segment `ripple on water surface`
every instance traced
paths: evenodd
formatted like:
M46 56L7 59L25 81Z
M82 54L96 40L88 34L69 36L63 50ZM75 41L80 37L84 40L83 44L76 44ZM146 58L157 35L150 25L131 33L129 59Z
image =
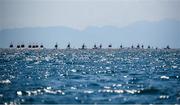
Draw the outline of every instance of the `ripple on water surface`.
M179 57L180 59L180 50L145 50L129 49L113 50L109 49L95 50L52 50L48 49L40 50L30 50L0 49L0 103L18 104L19 103L30 104L34 103L39 104L67 103L65 104L80 103L110 103L108 104L125 103L129 104L136 103L175 104L179 104L180 102L180 64Z

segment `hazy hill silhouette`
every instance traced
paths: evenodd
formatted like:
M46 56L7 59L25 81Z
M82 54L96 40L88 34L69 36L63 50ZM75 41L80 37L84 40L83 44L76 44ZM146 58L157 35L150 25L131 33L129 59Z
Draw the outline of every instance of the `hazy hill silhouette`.
M120 46L121 43L126 46L130 46L133 44L145 44L145 46L149 45L162 47L167 45L168 44L173 47L180 48L180 45L179 41L180 37L180 21L168 20L163 20L165 21L153 22L138 22L122 28L114 27L115 26L94 27L89 27L83 30L78 30L66 27L44 27L26 28L6 29L0 31L0 47L8 47L11 41L12 42L16 44L19 43L43 43L45 47L53 47L56 42L58 42L60 48L61 47L65 48L69 41L72 43L72 46L79 47L84 43L89 47L93 47L94 43L100 44L100 43L108 45L110 43L111 43L116 47Z

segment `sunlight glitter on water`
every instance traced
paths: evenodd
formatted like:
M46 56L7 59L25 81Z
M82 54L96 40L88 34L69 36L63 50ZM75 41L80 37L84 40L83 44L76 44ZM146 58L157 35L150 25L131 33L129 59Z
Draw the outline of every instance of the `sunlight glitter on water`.
M26 104L50 104L54 103L65 104L70 104L74 103L79 104L83 103L88 104L108 103L111 104L127 104L132 103L147 104L151 103L160 104L172 104L180 103L180 92L179 88L180 74L180 50L138 50L134 49L110 50L57 50L46 49L40 50L15 50L1 49L0 53L0 103L4 104L10 103L15 104L19 103Z

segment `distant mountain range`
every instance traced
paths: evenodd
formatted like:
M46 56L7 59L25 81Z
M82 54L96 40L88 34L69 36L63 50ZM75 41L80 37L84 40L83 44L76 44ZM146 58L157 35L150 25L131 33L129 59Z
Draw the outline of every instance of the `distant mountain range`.
M107 46L109 43L113 44L113 47L119 47L120 44L123 44L125 46L131 46L132 44L136 45L138 44L151 45L155 47L165 47L168 43L171 47L180 48L180 21L168 20L162 20L164 21L152 22L138 22L122 28L114 27L115 26L93 27L89 27L83 30L76 30L71 28L65 27L59 26L61 27L49 27L43 28L45 27L26 28L6 29L0 31L0 48L8 47L11 41L12 43L19 44L23 43L26 44L40 43L44 44L44 46L48 48L52 48L57 41L59 45L59 46L63 48L65 48L68 42L71 42L72 46L77 47L75 48L80 47L83 43L87 44L88 47L92 47L95 43L98 44L102 43L104 45L103 47Z

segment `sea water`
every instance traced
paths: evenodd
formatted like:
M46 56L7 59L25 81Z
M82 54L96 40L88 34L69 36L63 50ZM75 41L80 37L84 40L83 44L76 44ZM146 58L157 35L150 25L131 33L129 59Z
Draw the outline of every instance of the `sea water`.
M74 49L65 50L43 49L30 50L26 49L0 49L0 103L3 104L40 104L52 104L56 103L63 104L104 104L102 103L111 104L130 104L137 103L142 104L146 103L159 104L180 104L180 49L168 49L170 50L161 49L157 50L153 49L91 49L82 50Z

